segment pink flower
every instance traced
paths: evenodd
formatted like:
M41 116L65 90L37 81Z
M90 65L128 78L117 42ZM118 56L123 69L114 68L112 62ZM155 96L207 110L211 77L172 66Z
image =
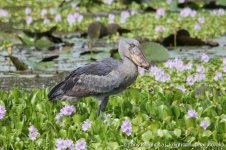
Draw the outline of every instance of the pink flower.
M216 81L220 79L223 79L223 76L221 72L217 72L214 78L215 82Z
M71 105L70 105L63 107L60 111L61 114L67 116L68 116L72 115L75 111L75 107Z
M205 17L199 17L198 20L198 22L202 24L205 23Z
M180 16L185 17L191 16L190 15L192 10L189 8L185 8L180 11Z
M189 63L185 65L181 59L176 58L173 60L169 60L165 63L164 64L165 67L172 69L174 68L179 71L189 70L193 67L192 63Z
M88 119L85 121L84 122L82 126L82 130L84 131L87 131L90 127L91 129L92 122Z
M60 22L62 19L61 14L58 14L56 15L54 20L57 22Z
M165 71L157 67L151 67L150 71L150 75L154 76L156 81L165 82L170 80L170 75L164 72Z
M102 19L99 17L100 16L96 17L96 21L100 21Z
M48 10L46 9L42 9L41 12L41 16L44 17L48 12Z
M75 13L73 14L75 19L77 22L81 22L84 18L83 15L82 15L78 13Z
M57 12L55 8L50 8L49 12L50 10L50 14L53 14L51 15L56 14L56 12Z
M81 140L76 141L75 148L77 150L86 150L86 143L84 139L79 139Z
M157 16L160 17L165 15L165 9L163 8L158 8L156 11Z
M166 2L169 4L173 3L172 2L172 0L167 0Z
M178 84L177 89L181 90L182 93L185 93L186 91L186 90L183 86L179 85Z
M209 127L209 123L208 122L203 120L202 122L201 120L200 126L205 130Z
M170 75L164 72L165 73L160 74L156 76L155 75L155 80L162 82L165 82L170 80Z
M108 18L109 23L114 23L115 17L115 15L114 14L110 14L109 13Z
M4 9L0 9L0 17L10 17L10 13L6 10Z
M76 20L75 19L73 14L68 14L67 19L69 25L70 25L74 24Z
M36 129L33 125L28 128L29 132L29 136L28 134L29 138L33 141L36 140L37 137L39 133L38 132L37 127Z
M165 27L161 26L156 26L155 29L156 32L162 32L166 31Z
M224 65L223 68L223 72L225 72L226 74L226 65Z
M188 70L192 69L193 65L192 63L188 63L187 65L184 65L184 70Z
M205 74L203 73L198 73L196 74L195 75L195 81L201 81L205 79Z
M25 14L27 15L31 13L31 8L30 7L26 7L25 10Z
M131 10L130 14L132 15L132 16L137 14L137 10Z
M219 9L218 10L218 14L220 15L224 15L225 14L225 10L221 8Z
M206 54L202 54L201 59L202 61L207 62L209 61L209 56Z
M196 71L200 73L204 73L205 72L205 68L202 66L200 65L196 67Z
M197 13L195 10L192 10L190 14L191 17L195 17Z
M186 1L184 0L178 0L178 3L184 3Z
M1 121L4 117L6 113L5 107L4 107L0 105L0 119Z
M75 14L68 14L67 19L69 25L72 25L77 22L81 22L84 18L81 14L77 13L73 13Z
M50 22L51 21L47 18L45 18L43 22L45 24L49 24Z
M33 18L31 16L27 16L26 19L26 24L29 25L33 22Z
M121 14L120 22L123 23L125 23L128 18L130 17L130 13L127 11L122 11Z
M219 15L224 15L225 14L225 10L221 8L220 9L214 10L213 9L212 14Z
M195 30L200 30L201 28L202 27L198 24L195 24L194 27Z
M223 59L223 64L226 65L226 57L224 58Z
M127 119L125 119L122 124L121 126L122 132L126 133L128 137L130 135L131 135L132 130L132 126L131 122Z
M73 141L69 139L64 140L62 139L56 139L56 146L57 150L65 149L69 148L67 149L73 149L74 147Z
M192 109L189 109L187 114L187 118L197 118L198 115L196 111Z
M144 75L145 71L145 69L141 67L138 67L138 71L140 75Z
M115 1L113 0L103 0L104 3L110 5Z
M57 121L61 122L62 120L63 114L59 113L58 113L55 118L56 118Z
M191 75L187 77L187 84L189 85L193 85L195 82L194 77L193 79L193 75L192 77Z
M185 8L180 11L180 16L185 17L189 17L187 16L194 17L195 17L197 13L196 11L189 8Z

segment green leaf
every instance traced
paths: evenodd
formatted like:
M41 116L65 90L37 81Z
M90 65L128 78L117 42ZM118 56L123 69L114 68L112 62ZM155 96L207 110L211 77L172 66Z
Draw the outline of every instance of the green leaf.
M101 145L101 143L91 143L91 145L90 146L94 149L100 149Z
M67 138L67 131L63 129L60 129L59 133L61 137L66 138Z
M217 0L217 2L216 0L217 4L226 6L226 1L224 0Z
M169 10L174 11L178 10L177 1L178 0L172 0L171 4L170 2Z
M164 134L163 130L159 129L157 130L157 134L159 137L163 137L164 135Z
M203 134L201 135L204 137L210 137L212 134L213 133L209 130L204 130Z
M153 136L153 133L150 131L146 131L148 132L143 133L141 138L143 138L141 139L145 142L149 142L151 138L152 140Z
M23 141L19 141L21 142L15 142L14 147L14 148L18 149L22 149L23 147Z
M174 134L178 137L182 136L181 135L181 129L175 129L174 132Z
M166 120L165 121L170 119L171 117L171 112L169 108L165 105L160 105L158 108L159 116L162 120Z
M36 100L36 97L39 92L37 90L32 96L31 101L31 103L33 106Z
M108 142L107 144L109 149L110 148L112 150L117 150L119 148L119 144L116 142Z
M142 45L144 49L144 53L145 55L148 60L148 61L153 62L158 62L167 61L169 57L169 54L167 49L163 46L157 43L153 42L149 42L147 43L143 43Z

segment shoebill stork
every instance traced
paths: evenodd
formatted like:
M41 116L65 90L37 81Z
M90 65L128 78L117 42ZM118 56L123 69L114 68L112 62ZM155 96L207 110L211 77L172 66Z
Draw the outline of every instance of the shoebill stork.
M88 96L94 96L98 101L99 106L98 111L98 115L100 115L100 111L105 111L110 95L116 94L122 91L132 84L136 79L138 75L138 67L148 68L149 64L144 55L143 54L142 49L140 44L137 40L126 38L120 38L118 42L118 51L121 57L121 60L117 60L112 58L103 59L103 60L88 64L73 71L66 77L64 81L61 82L57 85L49 92L48 96L49 100L54 101L60 99L75 100L75 101Z

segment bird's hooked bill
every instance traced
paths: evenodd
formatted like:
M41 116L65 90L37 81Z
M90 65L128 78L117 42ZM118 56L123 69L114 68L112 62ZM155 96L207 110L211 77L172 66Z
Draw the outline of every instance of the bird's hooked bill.
M146 58L141 50L137 51L136 52L131 54L132 61L137 65L140 67L147 68L149 68L150 65Z

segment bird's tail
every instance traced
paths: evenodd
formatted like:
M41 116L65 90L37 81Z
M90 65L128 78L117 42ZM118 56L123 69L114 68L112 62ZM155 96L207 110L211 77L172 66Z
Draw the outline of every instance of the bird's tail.
M48 98L50 101L54 101L58 99L61 99L64 94L63 90L62 90L65 84L63 83L65 82L62 82L60 83L53 88L48 94Z

